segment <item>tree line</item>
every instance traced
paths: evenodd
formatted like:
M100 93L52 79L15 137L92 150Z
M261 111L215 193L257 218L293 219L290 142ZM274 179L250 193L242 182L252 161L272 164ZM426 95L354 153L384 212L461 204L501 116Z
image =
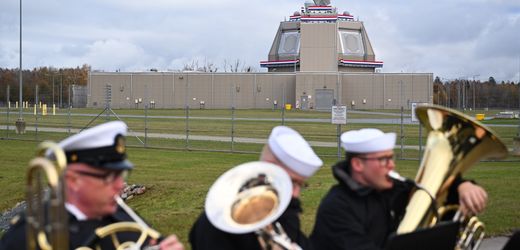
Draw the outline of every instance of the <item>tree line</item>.
M23 84L22 88L23 100L34 104L36 97L36 88L38 88L38 100L42 102L50 104L52 103L65 105L68 103L69 93L73 85L77 85L86 86L88 81L88 74L91 69L90 66L85 64L81 67L71 68L65 68L43 67L22 70L22 80ZM19 69L0 68L0 102L1 106L6 106L7 101L10 101L12 105L19 100Z
M458 79L454 80L443 81L437 76L434 81L433 98L433 103L451 108L462 109L520 109L520 102L519 95L520 93L519 84L511 81L503 81L499 83L491 76L487 81Z

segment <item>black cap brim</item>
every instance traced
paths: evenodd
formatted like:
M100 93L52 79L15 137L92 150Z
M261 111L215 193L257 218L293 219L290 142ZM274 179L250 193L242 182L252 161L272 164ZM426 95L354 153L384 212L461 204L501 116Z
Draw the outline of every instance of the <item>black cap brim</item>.
M133 169L134 165L128 160L124 160L122 161L110 162L104 163L100 166L97 166L97 167L109 170L129 170Z

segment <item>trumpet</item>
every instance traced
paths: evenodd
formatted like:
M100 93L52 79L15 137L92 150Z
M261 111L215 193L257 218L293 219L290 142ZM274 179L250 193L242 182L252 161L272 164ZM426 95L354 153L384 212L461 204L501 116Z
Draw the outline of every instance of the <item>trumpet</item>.
M249 162L235 167L220 176L210 189L205 202L205 212L210 222L217 228L225 232L234 234L255 233L262 249L286 249L301 250L300 246L292 242L279 223L275 222L288 207L292 194L292 181L286 172L276 165L265 162Z
M493 131L478 122L463 114L453 110L433 105L417 107L416 112L419 119L429 132L424 155L414 182L428 192L417 192L413 193L403 218L397 230L398 234L408 233L422 227L428 227L434 225L439 218L439 214L443 214L449 209L440 207L445 203L448 191L456 176L463 173L482 158L503 158L507 156L507 149L503 143ZM475 217L464 220L456 249L467 249L471 246L478 245L483 236L483 224ZM452 209L459 210L458 207Z

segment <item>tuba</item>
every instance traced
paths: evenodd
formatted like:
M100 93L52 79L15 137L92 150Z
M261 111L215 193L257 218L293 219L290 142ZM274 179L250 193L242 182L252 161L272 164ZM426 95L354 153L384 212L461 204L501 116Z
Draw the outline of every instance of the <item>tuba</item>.
M462 174L481 159L488 158L498 159L506 157L508 153L507 148L494 132L480 123L461 113L450 109L434 105L419 106L415 111L422 124L429 132L425 150L415 181L419 186L428 192L414 192L407 207L406 212L397 230L398 234L408 233L420 228L432 226L438 219L438 215L450 210L458 210L458 207L440 207L445 203L449 189L457 175ZM454 218L462 221L462 227L456 249L468 249L472 244L477 248L484 235L484 225L475 217L466 219ZM434 197L433 202L429 195Z
M64 204L65 194L63 176L64 170L66 166L66 157L64 151L56 144L50 141L46 141L38 144L36 157L30 161L27 172L26 181L26 200L27 204L26 215L26 230L27 248L31 250L36 249L48 250L55 249L66 249L69 247L68 238L68 216L65 210ZM45 155L51 156L48 159Z
M219 177L209 190L205 203L205 212L210 222L217 228L225 232L236 234L255 233L262 249L302 249L297 245L292 243L280 224L275 222L287 208L292 196L292 181L286 172L276 165L265 162L248 162L232 168Z

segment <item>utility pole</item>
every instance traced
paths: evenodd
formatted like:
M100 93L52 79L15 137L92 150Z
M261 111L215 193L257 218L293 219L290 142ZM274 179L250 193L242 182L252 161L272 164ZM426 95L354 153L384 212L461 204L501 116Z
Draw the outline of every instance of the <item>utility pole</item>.
M20 0L20 28L19 26L20 31L19 48L19 117L15 124L16 126L16 130L18 134L25 134L25 122L23 119L23 93L22 72L22 0Z

